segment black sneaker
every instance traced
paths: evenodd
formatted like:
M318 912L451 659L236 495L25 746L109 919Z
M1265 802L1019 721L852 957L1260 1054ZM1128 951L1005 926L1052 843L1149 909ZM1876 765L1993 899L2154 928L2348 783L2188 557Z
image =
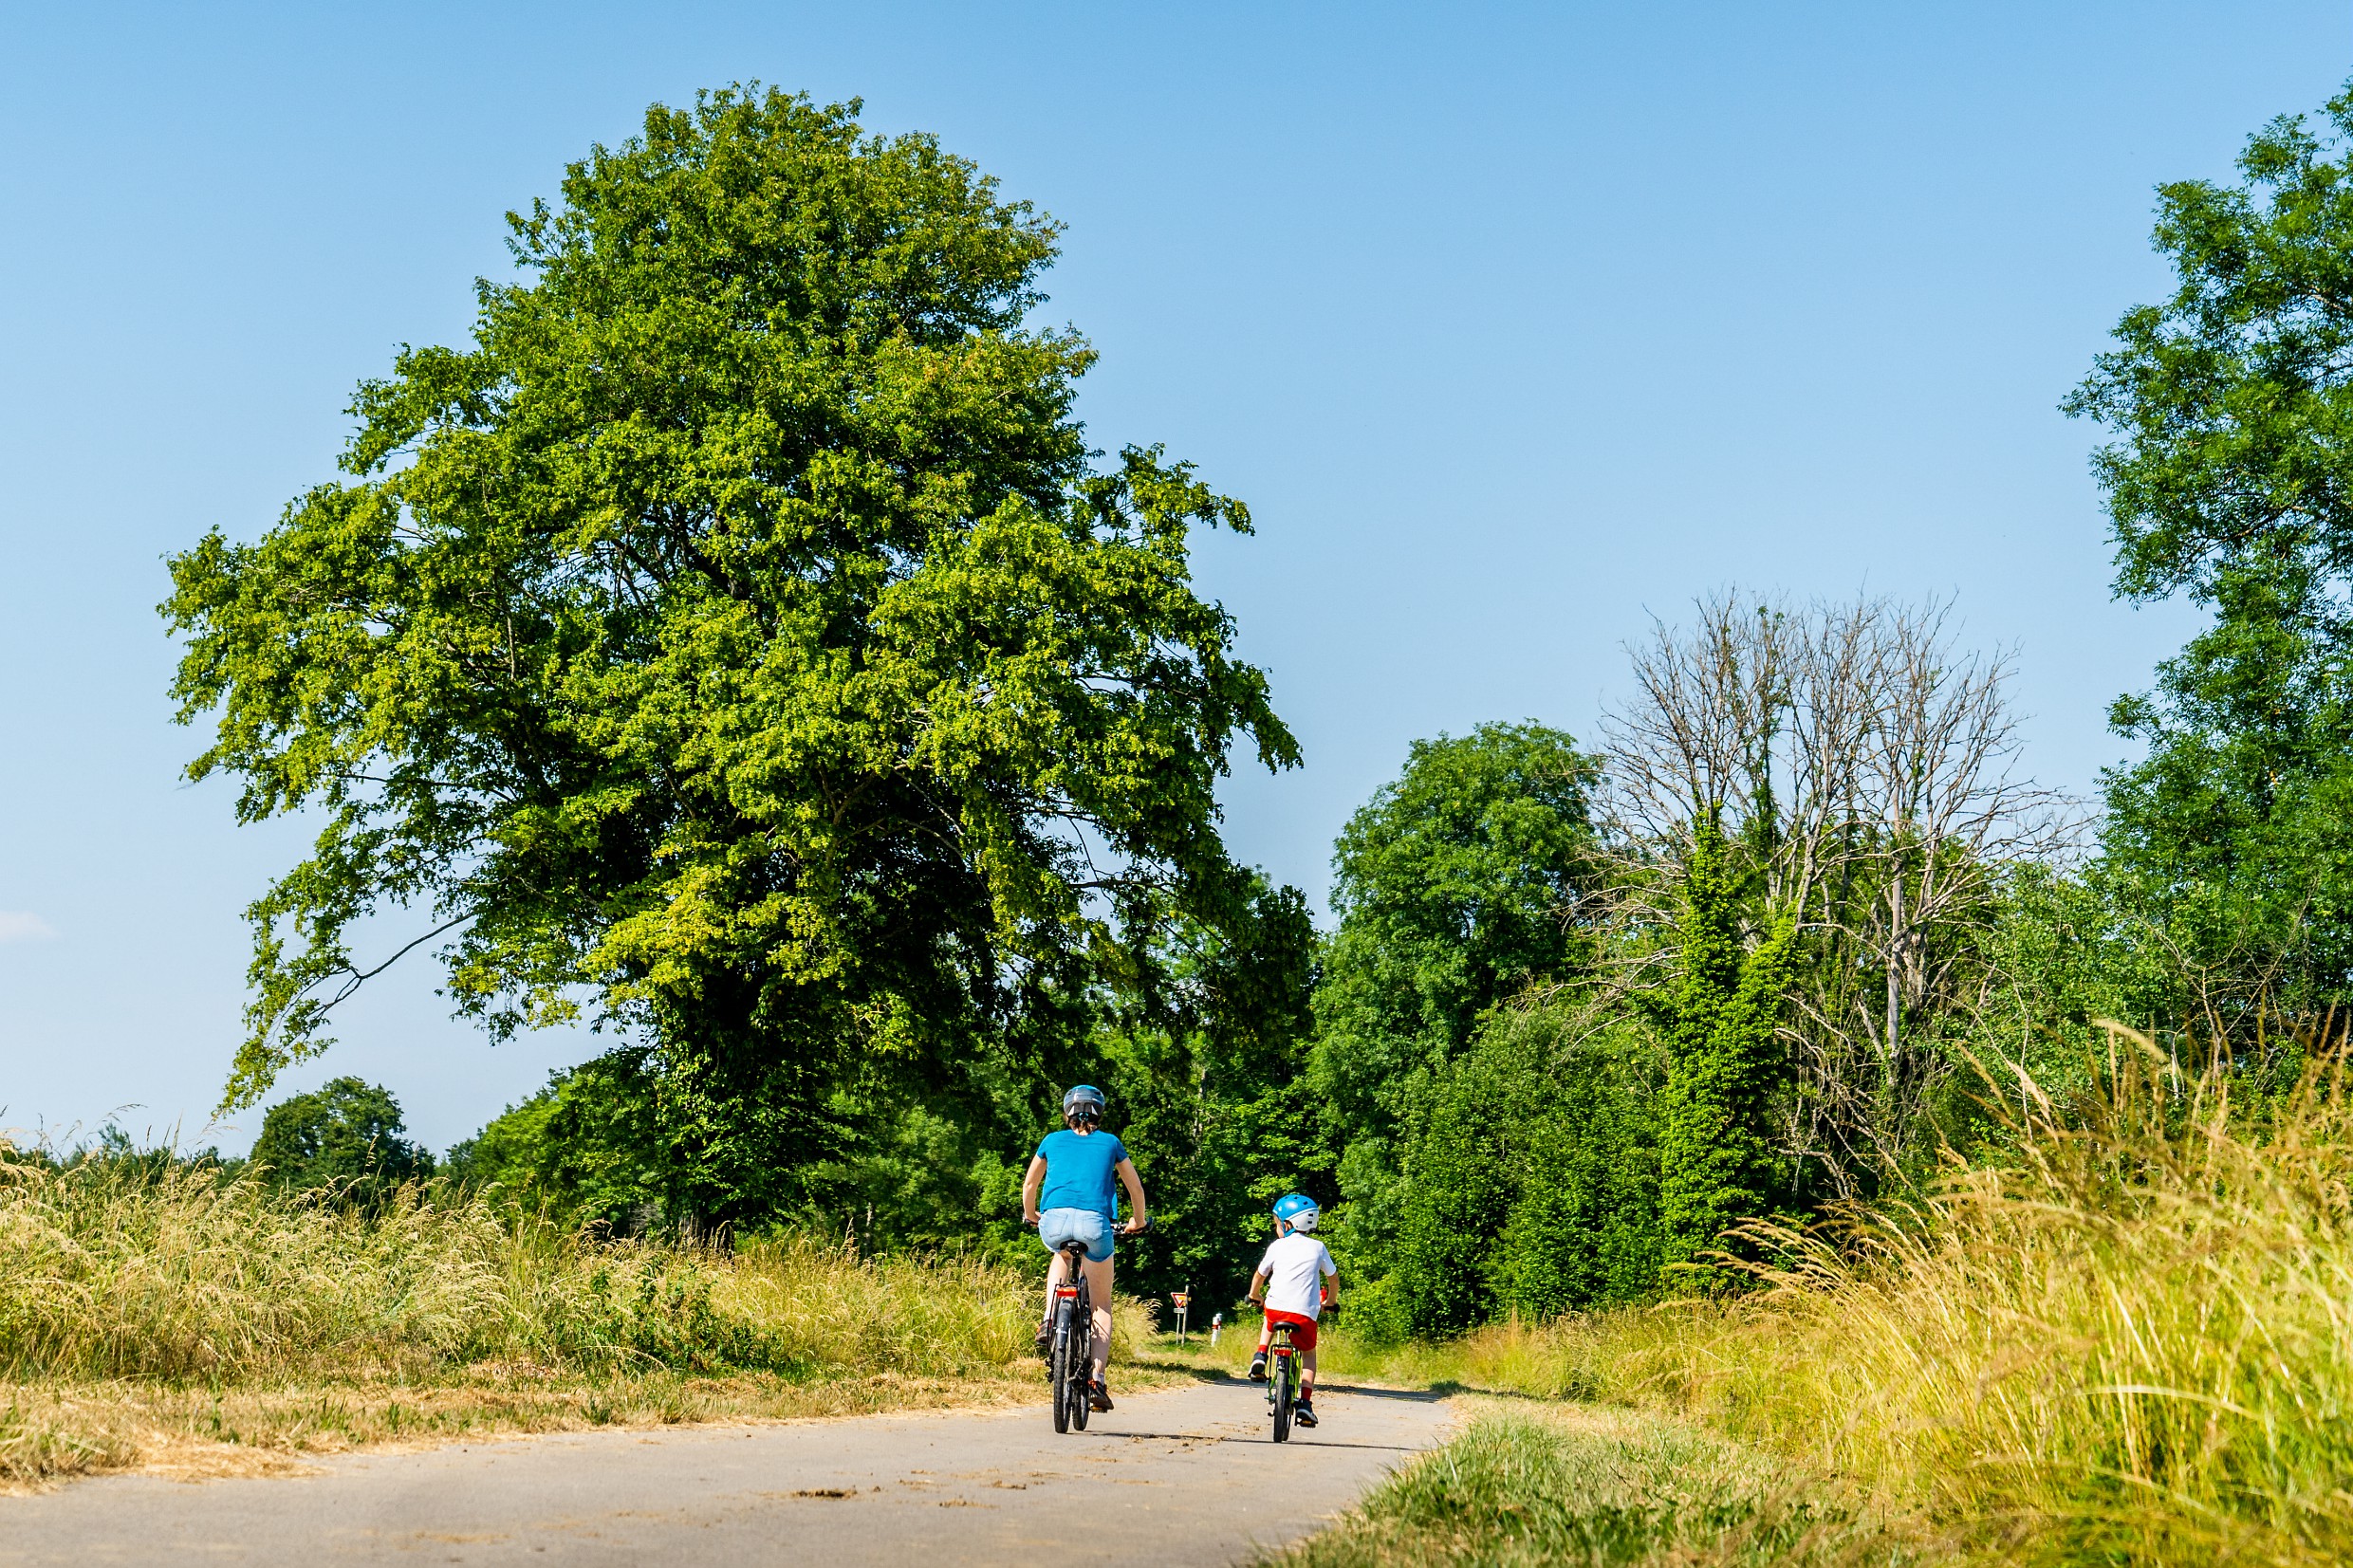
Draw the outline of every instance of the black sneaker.
M1250 1380L1262 1382L1267 1379L1267 1356L1263 1352L1254 1356L1250 1365L1248 1374Z
M1088 1391L1089 1409L1096 1412L1105 1412L1114 1410L1113 1401L1109 1395L1105 1382L1097 1378L1090 1383Z
M1294 1405L1293 1419L1297 1425L1306 1428L1315 1428L1319 1423L1310 1402L1303 1397Z
M1052 1325L1050 1321L1040 1324L1036 1332L1033 1340L1036 1354L1043 1359L1050 1356L1053 1330Z

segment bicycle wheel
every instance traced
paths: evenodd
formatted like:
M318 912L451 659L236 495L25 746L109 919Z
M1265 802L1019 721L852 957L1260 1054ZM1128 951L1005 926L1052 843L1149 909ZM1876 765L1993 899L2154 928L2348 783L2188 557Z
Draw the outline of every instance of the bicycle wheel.
M1071 1304L1067 1301L1057 1303L1049 1371L1053 1399L1053 1424L1057 1434L1067 1432L1070 1421L1070 1369L1073 1353L1077 1350Z
M1293 1356L1288 1349L1279 1354L1274 1371L1275 1384L1273 1391L1273 1441L1280 1443L1287 1441L1290 1433L1294 1400L1294 1383Z
M1093 1314L1087 1292L1082 1282L1074 1312L1078 1327L1073 1338L1077 1347L1070 1386L1073 1424L1083 1432L1086 1428L1090 1411L1089 1394L1092 1362Z

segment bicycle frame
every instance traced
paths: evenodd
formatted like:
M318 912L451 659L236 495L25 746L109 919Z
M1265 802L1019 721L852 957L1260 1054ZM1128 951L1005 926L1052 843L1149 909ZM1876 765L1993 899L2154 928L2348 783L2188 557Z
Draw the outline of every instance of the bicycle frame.
M1273 1425L1273 1440L1278 1443L1288 1441L1299 1384L1298 1353L1292 1341L1292 1329L1289 1323L1278 1323L1271 1329L1269 1347L1268 1395Z

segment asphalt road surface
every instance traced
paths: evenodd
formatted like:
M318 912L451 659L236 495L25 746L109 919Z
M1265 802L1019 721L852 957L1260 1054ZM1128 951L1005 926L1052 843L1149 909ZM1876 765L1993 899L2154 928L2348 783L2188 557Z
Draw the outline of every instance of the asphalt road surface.
M1413 1452L1443 1439L1452 1412L1436 1395L1330 1387L1316 1400L1323 1426L1274 1446L1258 1387L1229 1381L1124 1398L1083 1433L1053 1434L1047 1409L924 1412L774 1425L585 1432L413 1453L337 1456L305 1477L183 1483L142 1477L98 1478L37 1496L0 1499L0 1565L210 1564L330 1568L344 1564L630 1565L907 1564L1045 1564L1058 1549L1086 1553L1086 1563L1215 1568L1312 1532Z

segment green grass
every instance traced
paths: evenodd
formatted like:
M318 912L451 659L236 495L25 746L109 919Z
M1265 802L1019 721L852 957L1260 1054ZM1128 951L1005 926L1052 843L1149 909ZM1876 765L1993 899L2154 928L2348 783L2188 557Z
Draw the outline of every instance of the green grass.
M1671 1418L1621 1410L1496 1409L1480 1414L1461 1437L1393 1476L1338 1526L1268 1561L1273 1568L1398 1568L1427 1564L1596 1568L1843 1568L1922 1561L1913 1541L1845 1503L1825 1501L1831 1488L1819 1478L1797 1478L1758 1453Z

